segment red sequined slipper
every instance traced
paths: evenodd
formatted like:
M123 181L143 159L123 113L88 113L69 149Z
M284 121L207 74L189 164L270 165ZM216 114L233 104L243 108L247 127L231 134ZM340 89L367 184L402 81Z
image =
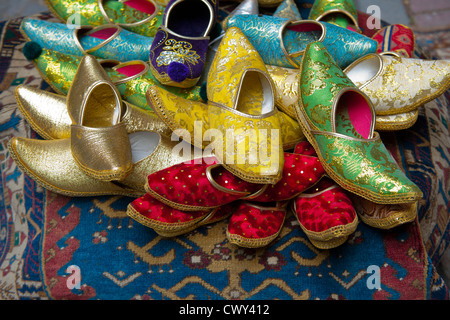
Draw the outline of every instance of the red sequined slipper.
M259 248L267 245L275 239L281 231L286 215L286 206L287 202L281 202L266 204L257 204L245 201L241 201L230 218L226 233L228 240L232 243L242 247L253 248Z
M317 156L284 152L284 164L281 178L275 185L269 185L261 195L252 198L252 201L257 202L269 202L290 200L306 190L315 184L324 176L325 172ZM314 150L311 145L307 142L311 147L312 150Z
M344 243L347 239L349 235L355 231L358 223L358 218L352 203L345 190L328 178L324 178L310 190L301 194L291 202L292 209L301 227L313 245L320 249L328 249L336 247Z
M145 194L129 204L127 208L127 215L143 225L153 229L158 234L165 237L172 237L184 234L194 230L201 226L219 221L226 218L232 214L232 207L227 205L208 211L183 211L172 208L154 198L150 194Z
M220 165L214 157L204 158L202 161L194 160L177 164L166 169L153 173L148 176L145 188L148 193L155 198L171 207L184 211L207 211L227 204L237 200L249 198L257 196L264 191L267 185L255 184L245 181L235 176Z

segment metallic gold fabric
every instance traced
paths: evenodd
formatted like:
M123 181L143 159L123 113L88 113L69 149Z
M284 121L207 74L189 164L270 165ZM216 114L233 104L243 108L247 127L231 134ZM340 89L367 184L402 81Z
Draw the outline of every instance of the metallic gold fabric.
M20 111L26 120L39 135L45 139L68 138L70 137L70 129L72 121L67 111L66 102L66 97L61 95L56 94L30 87L21 85L15 89L15 97Z
M46 139L62 139L70 137L70 129L72 122L67 111L66 100L66 96L53 93L24 85L19 85L15 91L15 96L19 109L26 120L39 135ZM123 101L124 114L122 120L126 128L127 133L132 133L138 131L145 130L154 131L166 136L170 136L172 131L155 113L142 109Z
M192 151L179 155L171 152L179 143L172 141L168 138L160 135L160 140L158 145L150 155L134 163L132 172L123 180L119 182L102 181L88 176L79 168L72 155L70 144L70 139L42 140L15 137L10 140L8 147L18 166L38 183L54 192L70 196L122 195L135 197L145 194L144 185L149 174L188 160L195 159ZM139 143L150 143L145 140Z
M121 121L122 111L122 100L119 92L95 57L86 54L82 59L76 73L67 97L67 110L72 120L71 133L70 137L72 154L76 162L85 173L95 178L108 181L124 179L132 170L132 159L131 148L125 126Z

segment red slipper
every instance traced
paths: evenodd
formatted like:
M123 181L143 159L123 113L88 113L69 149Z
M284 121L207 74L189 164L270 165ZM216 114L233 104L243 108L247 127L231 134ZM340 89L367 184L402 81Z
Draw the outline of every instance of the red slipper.
M328 249L336 247L344 243L347 239L349 235L355 231L358 223L358 219L354 207L345 190L328 178L324 178L315 186L307 192L300 194L292 203L292 210L296 216L301 228L306 234L312 244L321 249Z
M243 247L252 248L259 248L267 245L277 237L280 232L283 225L286 214L286 203L278 203L270 205L265 204L261 205L245 201L241 201L235 210L230 219L226 232L228 240L232 243Z
M247 182L235 176L224 168L213 158L204 158L201 162L194 160L190 162L177 164L166 169L153 173L148 176L145 188L148 193L155 198L171 207L184 211L207 211L225 205L234 201L252 196L256 196L267 187L264 185Z
M401 56L401 57L412 58L414 50L415 43L415 39L413 30L406 26L401 24L395 24L383 28L374 34L372 37L373 40L377 41L378 45L377 49L377 53L389 52L393 52Z
M284 152L284 165L281 179L276 184L268 186L264 192L258 196L251 198L252 201L257 202L272 202L289 200L303 192L319 181L324 176L325 172L317 156L313 156L300 154L290 153Z
M143 225L153 229L157 233L162 236L169 237L177 236L191 231L203 225L212 223L226 218L231 215L232 211L230 206L224 206L208 211L183 211L172 208L168 206L147 194L138 198L130 203L127 208L127 215Z

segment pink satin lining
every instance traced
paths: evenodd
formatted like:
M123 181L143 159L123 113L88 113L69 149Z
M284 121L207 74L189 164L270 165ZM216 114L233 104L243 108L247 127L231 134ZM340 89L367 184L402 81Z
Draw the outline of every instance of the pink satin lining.
M154 13L156 9L154 5L150 2L145 0L129 0L123 3L139 11L146 13L150 15Z
M357 92L352 91L348 91L343 94L339 103L344 103L347 107L349 117L352 124L355 129L362 137L366 139L370 138L370 131L371 127L372 115L371 110L369 104L363 96Z
M105 40L109 38L115 33L117 29L113 28L105 28L107 29L98 30L88 35L90 36L99 39Z
M129 65L118 68L116 71L124 75L129 76L133 76L141 72L145 69L145 66L141 64L131 64L133 65Z

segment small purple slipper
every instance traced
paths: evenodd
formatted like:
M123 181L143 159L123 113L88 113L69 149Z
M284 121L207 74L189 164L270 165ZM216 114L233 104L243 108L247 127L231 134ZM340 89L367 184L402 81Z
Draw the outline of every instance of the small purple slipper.
M216 22L218 7L218 0L171 0L166 7L162 24L155 35L150 51L150 64L153 75L163 84L178 87L187 88L196 85L201 76L203 71L210 38L209 36Z

